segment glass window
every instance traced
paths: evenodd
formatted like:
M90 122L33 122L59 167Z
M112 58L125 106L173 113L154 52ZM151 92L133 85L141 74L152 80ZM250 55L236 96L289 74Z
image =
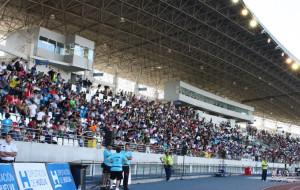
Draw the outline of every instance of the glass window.
M81 56L81 47L77 44L75 44L74 49L74 54L80 56Z
M85 47L81 46L80 47L80 56L83 57L84 57L84 53L85 49L84 51Z
M56 51L56 53L63 55L65 54L64 51L65 51L64 48L64 44L63 44L59 42L57 42Z
M70 44L67 44L66 47L65 55L73 55L74 53L74 45L75 47L74 43Z
M39 39L38 45L40 48L47 49L48 43L48 38L46 38L42 36L40 36Z
M89 49L88 55L88 59L91 60L93 60L94 53L93 49Z
M88 48L84 48L84 58L88 58L88 54L89 50Z
M49 39L48 44L48 48L47 49L52 52L55 52L56 42L56 41Z

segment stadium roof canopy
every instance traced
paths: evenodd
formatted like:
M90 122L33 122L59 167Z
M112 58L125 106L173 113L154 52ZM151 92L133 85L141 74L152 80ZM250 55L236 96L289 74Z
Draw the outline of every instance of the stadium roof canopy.
M300 81L299 73L293 72L285 62L287 54L282 57L282 47L273 39L268 43L269 34L260 24L253 28L249 26L249 22L253 17L252 13L242 17L241 11L246 5L240 0L237 4L230 0L5 0L0 3L0 31L3 35L12 31L41 26L66 35L79 35L96 42L94 68L159 89L163 89L164 81L175 81L180 80L215 94L255 107L255 115L294 124L300 124Z

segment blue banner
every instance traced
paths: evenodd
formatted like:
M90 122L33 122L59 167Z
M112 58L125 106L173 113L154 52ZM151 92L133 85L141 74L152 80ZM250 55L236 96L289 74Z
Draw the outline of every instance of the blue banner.
M104 76L104 73L93 73L93 76L96 77L100 76Z
M173 101L173 104L176 105L181 105L181 101Z
M51 183L52 183L54 189L57 190L72 190L76 189L76 188L71 172L68 164L46 164L46 168L47 168Z
M19 190L16 179L14 173L13 168L11 164L0 164L0 189L7 190Z
M147 91L147 88L138 88L138 91Z
M36 60L35 64L38 65L49 65L49 60Z

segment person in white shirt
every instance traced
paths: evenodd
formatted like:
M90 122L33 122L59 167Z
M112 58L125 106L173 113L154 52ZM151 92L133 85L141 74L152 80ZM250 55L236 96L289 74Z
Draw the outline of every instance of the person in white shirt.
M11 143L12 140L11 135L7 134L6 137L6 141L1 144L0 147L1 163L10 163L14 162L15 158L17 155L17 149L15 144Z
M6 62L2 62L0 66L0 71L1 73L4 69L4 72L7 68L6 64L4 63Z
M46 109L42 108L41 109L37 114L37 121L42 121L44 116L47 114L45 114L45 110Z
M34 104L30 105L29 109L30 111L30 118L32 118L36 116L36 113L37 107L36 103L32 103Z

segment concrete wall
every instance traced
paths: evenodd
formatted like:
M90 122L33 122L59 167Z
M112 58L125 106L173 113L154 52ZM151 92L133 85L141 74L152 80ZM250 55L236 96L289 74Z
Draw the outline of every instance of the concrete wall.
M253 120L253 116L248 115L240 113L233 111L217 106L215 106L211 104L201 101L195 99L182 94L179 94L179 100L184 101L182 102L187 102L192 105L203 108L212 112L214 112L217 114L223 115L235 118L237 118L245 120L252 121Z
M221 97L205 91L190 85L184 82L180 81L180 86L181 86L192 91L205 96L219 101L225 103L241 108L246 109L252 111L254 111L254 108L243 104L241 104L237 102L232 101Z
M18 155L16 161L25 162L70 162L83 160L88 161L96 161L103 162L103 153L104 149L99 149L76 147L66 146L46 144L25 142L13 142L17 145L18 151ZM161 154L150 154L133 152L133 163L140 162L153 162L160 163ZM220 164L220 159L207 158L189 157L185 157L185 164L197 164L216 165ZM255 167L261 167L261 162L247 161L225 160L225 164L230 165L242 166ZM173 156L174 164L180 164L184 161L182 156ZM275 167L284 167L284 164L274 164Z
M166 82L164 86L164 100L169 101L175 101L179 100L179 95L177 91L176 93L176 87L180 85L178 80L174 82Z

